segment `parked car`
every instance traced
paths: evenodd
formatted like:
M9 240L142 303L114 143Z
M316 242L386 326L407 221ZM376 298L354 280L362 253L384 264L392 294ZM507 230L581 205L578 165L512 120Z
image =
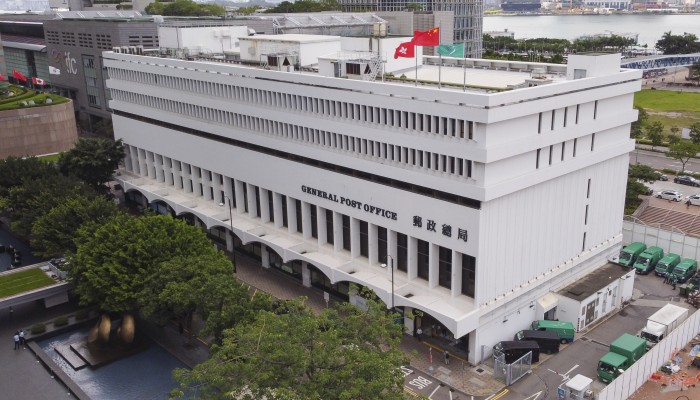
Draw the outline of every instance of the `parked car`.
M652 186L650 184L638 179L637 182L638 182L645 186L646 190L644 194L647 195L653 195L654 191Z
M690 176L686 176L682 175L683 176L678 176L674 179L674 183L687 185L691 186L700 187L700 181L699 181L694 178Z
M688 201L693 205L700 205L700 194L695 194L697 195L692 195L688 196L686 201Z
M659 171L654 171L657 175L658 176L657 180L662 181L668 181L668 176L664 174Z
M657 193L656 197L659 198L667 200L672 200L678 202L682 201L682 195L680 192L673 190L662 190Z

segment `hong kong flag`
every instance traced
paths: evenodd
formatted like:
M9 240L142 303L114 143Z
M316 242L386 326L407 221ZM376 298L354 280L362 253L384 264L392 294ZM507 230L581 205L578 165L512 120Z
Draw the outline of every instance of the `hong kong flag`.
M24 82L27 82L27 78L19 72L17 70L13 69L13 76L14 78Z
M420 46L439 46L440 42L439 28L433 28L426 31L414 31L414 37L412 41L415 45Z
M410 42L406 42L400 44L395 50L394 58L396 59L400 57L407 58L415 58L415 48L414 43Z

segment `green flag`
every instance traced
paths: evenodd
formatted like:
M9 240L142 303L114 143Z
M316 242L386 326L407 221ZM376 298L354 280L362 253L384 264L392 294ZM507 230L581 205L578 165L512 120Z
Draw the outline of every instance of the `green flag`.
M446 44L438 46L438 50L437 51L439 55L460 58L465 58L464 51L464 43L459 44Z

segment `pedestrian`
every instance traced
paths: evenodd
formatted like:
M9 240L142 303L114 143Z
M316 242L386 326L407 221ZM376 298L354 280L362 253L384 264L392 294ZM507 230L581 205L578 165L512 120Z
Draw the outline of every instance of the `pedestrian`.
M445 364L448 365L450 364L450 355L448 351L446 349L444 352L444 356Z
M666 274L664 276L664 284L668 284L669 282L669 276L670 275Z
M13 338L14 340L14 350L15 350L19 349L20 345L20 341L19 332L16 332Z
M19 331L20 344L23 346L27 345L26 344L25 336L25 332L22 330Z
M675 292L676 288L677 280L674 276L674 278L672 278L672 288Z
M688 210L691 204L691 201L688 199L686 202L686 207Z
M9 308L9 317L11 321L13 316L14 310L12 306L11 305Z
M423 333L421 328L419 326L416 330L416 334L419 341L420 342L422 342L422 333Z

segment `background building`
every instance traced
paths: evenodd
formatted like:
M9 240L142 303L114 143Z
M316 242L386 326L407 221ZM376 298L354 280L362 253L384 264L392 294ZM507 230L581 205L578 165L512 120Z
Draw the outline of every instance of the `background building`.
M2 15L0 19L0 45L4 53L4 62L0 61L0 69L5 71L11 82L16 83L22 83L12 78L13 70L17 70L31 82L31 77L36 77L50 82L46 49L43 31L43 21L48 20L52 16L26 15Z
M407 11L409 5L418 4L422 6L422 10L431 12L444 11L452 12L454 17L452 42L445 42L445 44L460 43L465 43L465 56L473 58L480 58L482 54L483 6L483 1L477 0L421 0L417 1L405 0L340 0L339 2L342 6L344 11L356 12L363 11ZM416 12L417 20L413 23L417 26L421 25L421 12Z
M278 36L241 39L241 65L209 55L162 57L114 53L104 53L113 100L115 137L124 139L127 155L119 178L130 200L182 217L226 243L259 258L264 267L279 269L308 286L315 286L359 305L362 300L349 290L350 283L371 288L388 304L405 313L404 326L409 334L419 327L464 350L473 364L490 354L492 345L529 326L533 319L558 318L559 291L600 268L619 251L628 156L634 144L629 138L630 123L636 119L632 96L640 87L641 73L620 70L620 55L573 55L568 66L488 60L445 59L446 66L431 65L433 56L418 68L419 81L442 83L414 85L410 76L412 59L399 59L386 70L407 75L407 81L380 82L372 79L374 67L357 38ZM632 295L628 283L605 282L611 301L601 303L595 294L579 300L599 318ZM384 38L375 45L389 47L406 38ZM421 310L422 316L411 319L411 310Z

